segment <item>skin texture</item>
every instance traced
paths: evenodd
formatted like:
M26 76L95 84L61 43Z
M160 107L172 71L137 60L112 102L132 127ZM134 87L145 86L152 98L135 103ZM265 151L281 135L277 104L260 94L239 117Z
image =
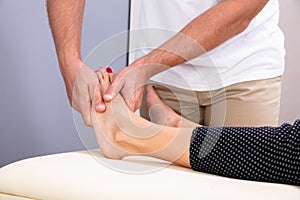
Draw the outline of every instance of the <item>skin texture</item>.
M197 125L192 123L185 127L181 127L181 123L177 120L176 124L180 127L171 127L152 123L134 114L127 106L121 95L117 95L110 103L107 103L107 107L105 112L101 113L93 111L92 116L92 122L94 130L96 134L97 140L102 152L106 157L114 159L121 159L127 156L136 155L151 156L175 163L182 166L190 168L189 155L189 147L191 135L193 130ZM98 70L97 73L101 86L101 91L103 94L110 85L110 79L107 73L103 70ZM155 105L166 106L158 99L149 99L149 103L155 103ZM148 88L149 92L155 92L152 88ZM172 120L166 123L172 124ZM176 118L181 118L178 116L173 116ZM154 105L149 104L150 107ZM157 98L159 97L155 94Z
M101 95L99 90L96 89L98 83L96 79L96 75L83 64L80 54L80 45L82 22L85 4L85 0L47 0L48 11L49 19L56 47L61 72L64 78L68 97L72 106L81 113L84 120L87 125L91 125L90 114L93 105L98 112L105 112L105 105L102 98L107 102L111 101L115 97L120 93L124 98L127 105L133 111L137 110L141 105L145 82L152 76L171 67L175 66L200 55L205 52L214 48L245 30L253 18L261 11L269 0L225 0L213 7L197 17L189 23L176 35L157 49L139 59L124 69L117 73L111 86L107 89L106 93ZM81 86L76 87L75 80L79 82ZM187 46L190 48L181 48Z

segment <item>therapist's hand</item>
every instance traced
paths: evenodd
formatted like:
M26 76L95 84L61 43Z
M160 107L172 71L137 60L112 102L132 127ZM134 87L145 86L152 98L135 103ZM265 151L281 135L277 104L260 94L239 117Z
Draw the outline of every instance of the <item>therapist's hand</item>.
M111 101L119 92L122 95L126 103L130 110L134 112L138 109L139 109L142 103L142 99L146 82L151 76L149 72L147 67L141 66L131 65L121 70L116 74L114 75L113 82L104 95L103 98L106 101Z
M68 68L68 71L64 71L63 74L64 79L69 100L72 107L80 113L84 121L87 126L91 126L91 109L95 108L99 112L105 112L105 105L102 98L99 87L99 82L98 78L96 74L92 69L81 62L76 64L72 68Z

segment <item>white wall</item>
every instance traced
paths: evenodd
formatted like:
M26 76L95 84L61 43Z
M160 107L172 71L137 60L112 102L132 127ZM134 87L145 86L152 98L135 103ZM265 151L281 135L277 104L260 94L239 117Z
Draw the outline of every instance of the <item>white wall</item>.
M66 95L63 81L59 71L55 50L48 22L45 4L45 0L0 0L0 59L1 63L0 72L0 167L8 163L24 158L48 154L85 149L78 135L73 119L73 114L68 102ZM82 51L84 57L100 42L113 35L128 29L128 0L87 0L87 4L84 25ZM126 65L124 58L120 63L120 68Z
M300 118L300 62L300 38L299 40L300 32L300 28L299 24L300 20L300 0L279 0L280 4L281 12L280 25L284 32L286 37L286 49L287 53L286 58L286 68L285 73L283 77L283 83L282 92L281 105L280 122L288 122L292 123L296 118Z

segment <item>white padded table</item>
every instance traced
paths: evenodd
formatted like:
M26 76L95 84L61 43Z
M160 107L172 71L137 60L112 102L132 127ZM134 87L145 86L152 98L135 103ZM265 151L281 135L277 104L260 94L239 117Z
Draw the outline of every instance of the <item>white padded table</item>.
M300 187L288 185L274 184L239 180L221 177L192 171L192 170L172 165L166 167L151 173L131 174L117 171L104 165L99 160L119 165L130 165L131 169L142 169L148 166L157 167L162 166L166 166L166 162L136 157L130 158L122 161L108 160L95 150L93 154L97 155L97 159L88 152L75 152L52 155L28 159L13 163L0 169L0 200L25 199L49 199L53 200L66 199L131 199L202 199L214 200L216 199L229 200L300 200Z

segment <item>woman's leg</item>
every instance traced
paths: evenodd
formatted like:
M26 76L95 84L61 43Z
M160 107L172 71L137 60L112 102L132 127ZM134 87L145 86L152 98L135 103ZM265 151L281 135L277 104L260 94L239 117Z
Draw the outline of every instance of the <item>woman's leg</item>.
M190 140L193 130L196 126L181 128L164 126L152 123L136 115L128 109L122 97L119 94L114 100L106 105L106 111L103 113L96 113L95 110L92 114L92 119L93 127L95 131L98 143L104 155L109 158L120 159L126 156L135 155L144 155L151 156L175 163L186 167L190 167L189 156L189 152ZM103 71L97 72L97 73L103 93L110 84L108 74Z
M260 127L256 128L252 127L197 127L193 132L190 147L190 164L193 170L205 172L234 178L250 180L291 184L300 185L300 120L293 125L285 124L279 127ZM176 119L169 122L176 121L180 121L180 116L174 112L162 102L158 96L152 88L148 88L147 106L159 105L159 107L171 110L167 112L167 119Z
M297 120L293 125L289 124L283 124L279 127L200 127L195 129L192 138L190 148L190 163L193 170L239 179L248 180L268 182L300 185L300 120Z
M195 170L239 179L279 183L300 185L300 120L296 121L294 125L284 124L279 127L199 127L195 128L189 127L183 128L162 126L150 122L136 115L128 109L122 97L118 95L111 103L107 104L107 109L105 113L98 113L94 112L92 116L92 121L99 145L104 155L110 158L120 159L126 156L133 155L144 155L151 156L169 161ZM109 84L109 80L104 73L99 77L103 91L105 91Z

